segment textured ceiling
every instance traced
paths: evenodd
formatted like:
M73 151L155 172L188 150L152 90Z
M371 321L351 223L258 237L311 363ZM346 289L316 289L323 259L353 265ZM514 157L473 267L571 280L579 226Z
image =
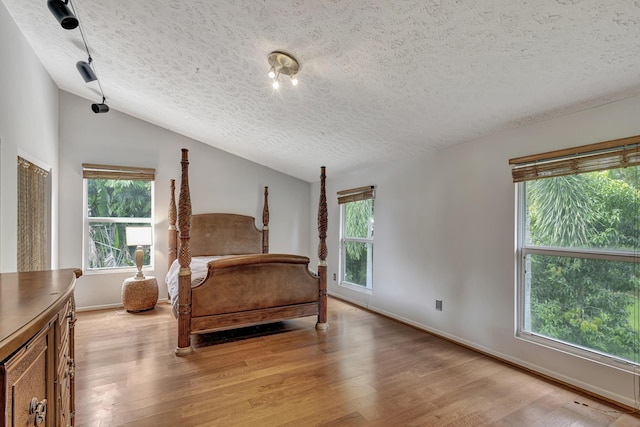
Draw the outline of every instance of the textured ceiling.
M94 59L94 66L110 107L309 182L317 180L319 165L326 165L332 175L456 143L466 142L492 133L640 94L640 0L305 0L188 1L148 0L126 1L72 0ZM59 88L99 103L101 99L96 82L86 84L74 68L77 60L87 60L79 30L63 30L50 13L44 0L2 0ZM269 86L267 54L275 49L289 52L300 61L299 85L282 84L277 92Z

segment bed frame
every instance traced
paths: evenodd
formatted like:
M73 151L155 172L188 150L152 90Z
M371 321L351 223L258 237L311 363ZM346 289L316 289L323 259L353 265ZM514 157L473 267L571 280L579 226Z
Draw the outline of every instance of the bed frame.
M188 149L182 149L180 194L177 209L175 201L175 180L171 180L169 212L169 267L177 258L180 266L178 281L178 345L175 354L182 356L192 353L191 334L243 327L301 317L317 315L316 329L323 330L328 328L327 315L326 257L327 209L325 183L325 167L321 168L321 180L318 219L319 242L318 251L319 262L316 275L309 271L308 265L310 261L308 257L286 254L269 254L269 233L268 186L264 190L263 230L256 229L254 217L234 214L212 213L192 215L188 175ZM208 274L201 284L192 287L190 266L192 256L217 256L222 255L238 255L208 262Z

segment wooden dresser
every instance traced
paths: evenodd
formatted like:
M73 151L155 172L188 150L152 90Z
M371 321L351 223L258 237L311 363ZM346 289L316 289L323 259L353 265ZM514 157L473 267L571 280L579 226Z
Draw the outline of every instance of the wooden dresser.
M0 427L33 426L63 427L73 425L74 405L74 338L75 308L73 294L76 280L82 273L77 268L37 272L0 274Z

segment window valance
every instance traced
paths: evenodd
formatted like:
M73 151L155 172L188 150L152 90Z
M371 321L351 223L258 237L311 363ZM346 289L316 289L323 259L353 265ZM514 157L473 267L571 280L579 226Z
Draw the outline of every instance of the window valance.
M341 204L357 201L367 200L375 198L375 186L366 186L352 189L344 190L337 192L338 198L338 203Z
M640 135L629 137L539 154L510 159L509 163L512 167L513 183L539 179L624 167L640 165Z
M130 180L155 181L155 168L129 167L105 165L83 163L83 179L111 179Z

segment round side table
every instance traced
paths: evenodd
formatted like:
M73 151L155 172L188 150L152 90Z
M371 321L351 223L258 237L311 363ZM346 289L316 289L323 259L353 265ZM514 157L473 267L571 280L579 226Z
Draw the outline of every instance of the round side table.
M122 285L122 291L121 295L123 305L126 311L131 312L141 312L153 309L158 300L158 285L155 277L151 276L146 276L144 279L138 279L131 277L125 279Z

